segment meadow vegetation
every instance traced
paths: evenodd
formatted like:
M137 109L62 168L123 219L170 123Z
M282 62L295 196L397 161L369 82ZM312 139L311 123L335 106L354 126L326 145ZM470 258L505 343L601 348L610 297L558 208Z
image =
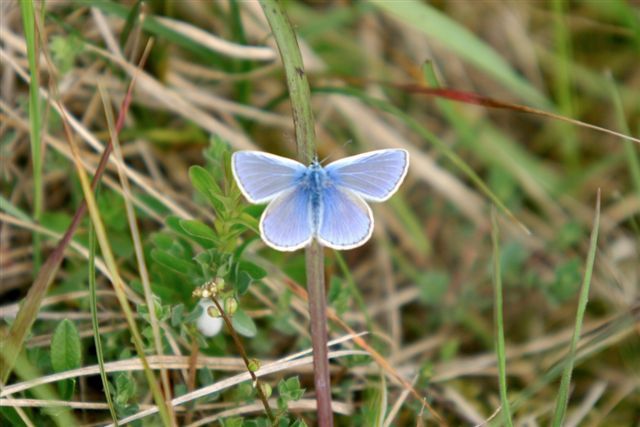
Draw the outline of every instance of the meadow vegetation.
M408 149L412 162L406 181L391 201L372 205L376 222L373 238L364 247L342 252L324 250L333 416L337 426L493 425L632 426L640 413L640 7L626 0L545 1L226 1L59 1L4 0L0 5L0 317L0 424L15 426L136 425L309 426L317 424L310 332L305 251L278 253L261 242L257 225L264 206L249 205L234 182L229 163L232 151L247 149L300 158L300 129L292 118L292 103L310 101L315 122L306 122L319 157L331 160L383 147ZM311 93L289 93L283 64L297 55L297 46L275 44L280 30L262 9L274 5L281 7L296 35Z

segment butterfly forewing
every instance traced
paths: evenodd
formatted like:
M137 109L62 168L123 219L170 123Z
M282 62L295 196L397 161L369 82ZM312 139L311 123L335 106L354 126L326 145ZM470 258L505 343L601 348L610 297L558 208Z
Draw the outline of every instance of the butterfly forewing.
M409 156L407 150L397 149L384 149L361 154L336 161L327 166L326 170L331 179L338 185L355 192L367 200L374 201L383 201L388 199L397 189L403 180L408 170Z
M306 167L300 163L293 160L265 153L253 151L240 151L233 154L232 159L232 170L237 183L245 197L252 203L263 203L271 200L280 194L295 187L298 179L305 171Z
M285 251L292 251L305 246L310 242L313 236L312 224L310 213L309 195L308 191L301 187L286 191L278 196L268 205L261 218L260 225L261 237L268 245L278 250Z
M319 225L317 232L317 239L324 245L338 250L350 249L362 245L370 238L373 228L373 219L371 210L364 200L351 191L334 186L328 186L323 190Z

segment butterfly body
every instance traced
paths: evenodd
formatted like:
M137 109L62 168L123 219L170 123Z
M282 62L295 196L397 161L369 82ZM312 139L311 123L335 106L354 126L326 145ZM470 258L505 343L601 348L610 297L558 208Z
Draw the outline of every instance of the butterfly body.
M373 229L373 216L370 208L364 200L383 201L390 197L397 189L406 174L408 167L408 153L403 150L378 150L334 162L325 167L315 160L308 167L289 159L265 153L250 151L235 152L232 158L232 170L240 188L247 199L254 203L269 203L260 221L261 236L268 245L283 251L292 251L308 245L314 238L324 245L337 249L350 249L364 244L371 236Z

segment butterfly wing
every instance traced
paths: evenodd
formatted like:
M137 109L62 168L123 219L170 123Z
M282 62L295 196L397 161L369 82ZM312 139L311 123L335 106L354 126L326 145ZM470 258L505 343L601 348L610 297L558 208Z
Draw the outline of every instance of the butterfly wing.
M264 203L275 198L280 194L295 187L297 180L306 172L306 167L300 163L290 159L266 153L254 151L237 151L232 156L232 171L235 179L244 196L252 203Z
M299 186L283 192L279 195L268 205L261 218L260 229L262 239L270 246L277 250L284 251L293 251L301 248L309 244L313 236L309 191Z
M408 170L409 162L409 153L402 149L383 149L348 157L334 162L325 167L330 178L336 185L344 187L356 193L366 200L379 202L386 200L393 195L402 182Z
M371 210L365 201L358 195L346 189L331 184L323 190L319 225L317 233L317 238L321 244L339 250L351 249L362 245L371 237L374 222Z

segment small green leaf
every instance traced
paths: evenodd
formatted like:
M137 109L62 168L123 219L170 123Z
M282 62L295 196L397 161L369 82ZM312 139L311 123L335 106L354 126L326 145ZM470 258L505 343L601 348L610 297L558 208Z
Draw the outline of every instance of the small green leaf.
M180 303L172 308L171 317L171 324L174 328L175 327L179 326L182 322L184 317L184 311L185 307L184 304Z
M257 328L252 318L247 315L242 309L238 309L234 315L232 319L232 323L235 330L240 334L246 337L250 338L255 336L257 332Z
M243 427L244 423L244 421L242 417L235 417L231 418L227 418L223 420L223 427Z
M118 405L124 405L131 399L135 397L136 391L136 384L132 377L129 373L120 373L116 378L115 396L115 400Z
M298 376L287 379L284 379L279 382L277 387L279 395L278 400L278 405L280 409L286 409L288 402L293 401L299 400L303 396L305 389L301 388L300 382Z
M186 275L193 271L193 264L189 261L179 258L162 250L158 249L153 249L151 252L152 259L170 269L178 273Z
M78 368L81 366L82 360L81 344L79 334L74 324L69 319L65 319L57 325L51 343L51 360L52 366L55 372L60 372Z
M225 210L225 198L218 184L207 170L200 166L192 166L189 170L189 175L193 186L218 212Z
M245 271L241 271L238 275L237 279L234 286L237 293L240 296L246 293L249 287L253 280L251 276Z
M255 264L245 260L241 260L238 264L238 271L245 271L251 276L253 280L259 280L267 276L267 271Z
M180 226L188 235L211 241L211 242L216 243L218 242L218 238L212 229L204 223L200 221L196 220L180 220Z

